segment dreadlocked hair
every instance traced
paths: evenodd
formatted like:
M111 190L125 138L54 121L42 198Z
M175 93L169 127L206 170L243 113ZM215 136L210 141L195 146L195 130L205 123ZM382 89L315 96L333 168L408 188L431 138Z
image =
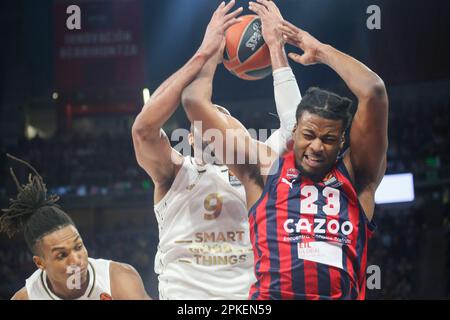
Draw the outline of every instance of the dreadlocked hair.
M47 195L47 190L42 178L36 170L28 163L7 153L8 157L21 163L28 167L35 174L29 174L27 184L21 186L12 168L10 168L11 175L18 189L18 193L16 199L10 199L10 205L7 209L2 209L3 214L0 218L0 232L7 234L9 238L23 230L25 240L29 249L34 253L36 252L35 244L46 235L52 232L70 225L74 225L72 220L60 207L56 202L60 199L58 195Z

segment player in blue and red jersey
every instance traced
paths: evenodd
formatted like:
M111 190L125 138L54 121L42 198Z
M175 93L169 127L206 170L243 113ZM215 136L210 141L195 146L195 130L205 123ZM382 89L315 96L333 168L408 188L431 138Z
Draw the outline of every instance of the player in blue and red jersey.
M203 130L218 129L225 141L215 138L213 147L216 156L223 161L245 186L249 216L251 238L254 252L256 281L250 289L249 299L364 299L367 252L367 242L374 228L373 221L375 192L385 172L386 166L388 111L388 99L384 84L380 77L360 62L330 46L322 43L306 32L285 21L278 23L275 31L273 21L280 18L278 9L272 1L258 0L250 3L250 9L261 17L264 38L278 36L280 47L286 42L302 49L303 55L289 54L291 59L304 65L322 63L333 69L343 80L359 101L354 108L351 101L336 94L316 88L309 89L298 106L296 116L296 125L293 131L293 150L284 155L278 155L266 146L253 139L238 120L217 111L210 102L215 66L222 53L223 46L217 46L217 55L208 62L197 77L186 89L190 98L184 100L184 107L191 121L203 121ZM345 133L349 130L349 148L344 151ZM245 159L239 163L229 161L230 149L234 159Z

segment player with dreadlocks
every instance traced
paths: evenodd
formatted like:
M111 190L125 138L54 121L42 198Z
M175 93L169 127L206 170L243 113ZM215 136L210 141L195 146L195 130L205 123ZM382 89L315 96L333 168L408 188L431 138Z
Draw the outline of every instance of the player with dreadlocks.
M61 208L57 203L60 198L56 195L47 195L47 190L42 178L39 174L31 165L24 161L7 154L7 156L27 166L35 174L30 174L27 185L21 186L12 168L9 170L18 188L17 199L11 199L9 208L2 210L3 214L0 218L0 232L6 233L10 237L23 230L26 243L33 255L33 260L38 269L26 281L26 285L13 296L13 300L50 300L69 299L92 300L131 299L150 299L145 290L140 276L132 266L108 260L89 258L81 237L73 221Z

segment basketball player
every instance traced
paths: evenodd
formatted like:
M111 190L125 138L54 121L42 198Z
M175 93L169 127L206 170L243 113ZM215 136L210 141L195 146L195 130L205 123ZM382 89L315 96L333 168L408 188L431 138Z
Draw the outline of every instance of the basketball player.
M249 236L249 230L244 190L241 184L226 167L217 163L207 163L201 159L190 157L184 157L173 149L162 127L180 104L182 91L200 72L209 58L216 54L219 48L224 46L224 33L227 28L238 21L235 17L240 13L241 9L228 13L234 4L234 0L226 5L221 4L214 14L207 28L202 45L190 61L161 85L152 96L136 119L132 131L135 150L138 163L149 174L155 185L154 195L155 211L159 227L159 242L157 255L155 259L155 272L159 274L159 293L161 299L247 299L250 286L255 280L253 269L253 254ZM297 83L282 48L271 49L277 110L281 120L281 128L269 138L269 143L281 153L285 148L294 124L295 108L301 98ZM217 111L229 114L223 107L214 106ZM201 142L197 146L191 134L190 139L195 147L202 147ZM185 99L190 100L186 91ZM214 68L218 64L214 61Z
M11 300L67 300L71 299L86 300L146 300L150 299L145 290L140 276L132 266L125 264L107 260L89 258L87 250L79 233L72 220L56 203L60 197L53 195L47 196L47 190L41 177L32 166L21 160L8 155L12 158L27 165L35 174L30 176L28 184L21 187L11 168L11 173L17 185L19 191L16 199L11 201L10 208L2 210L4 214L0 217L0 231L7 233L10 237L23 229L27 245L33 255L33 260L38 269L26 280L26 285L13 296Z
M293 134L294 144L293 151L279 157L264 145L254 140L242 129L242 125L235 119L219 112L213 107L208 94L193 96L183 104L190 121L203 121L203 130L215 128L220 130L225 140L222 149L217 148L216 156L223 160L226 148L231 146L235 156L248 159L255 153L259 156L257 164L227 164L244 186L249 214L251 239L254 251L256 280L250 291L249 299L364 299L367 250L367 242L373 230L374 195L386 169L388 102L386 90L382 79L360 62L330 46L320 42L308 33L283 20L278 29L284 40L302 49L303 55L290 54L291 59L304 65L322 63L333 69L345 82L358 99L357 112L351 101L336 94L316 88L309 89L298 106ZM259 0L250 4L250 8L263 19L277 9L273 2ZM211 88L215 68L210 68L202 73L190 86ZM235 144L227 139L226 131L234 129L245 144ZM337 157L344 145L344 133L350 127L350 146L341 157ZM267 162L272 163L271 171L266 170Z

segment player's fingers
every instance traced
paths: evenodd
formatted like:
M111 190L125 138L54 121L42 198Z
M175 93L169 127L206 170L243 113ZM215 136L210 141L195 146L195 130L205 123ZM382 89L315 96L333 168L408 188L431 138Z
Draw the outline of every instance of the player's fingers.
M233 25L238 23L242 21L242 19L238 18L234 18L228 21L224 24L224 30L226 30Z
M283 35L283 40L287 43L293 46L298 47L299 47L299 46L298 42L294 39L285 35Z
M303 64L303 60L301 55L294 53L290 53L288 54L289 58L298 63Z
M269 14L273 14L283 19L283 16L278 8L274 2L270 0L255 0L259 3L263 5L266 9L266 13Z
M284 20L280 23L285 27L288 28L294 32L301 32L304 31L300 28L299 28L288 21Z
M249 9L257 14L257 15L261 17L267 13L267 8L257 3L253 2L249 2Z
M274 1L266 0L255 0L259 3L266 7L266 9L271 10L278 9L274 3L272 2Z
M267 10L269 7L269 1L265 0L256 0L257 2L265 7L266 7Z
M225 1L222 1L215 11L214 14L216 14L222 10L225 6Z
M225 16L225 21L229 21L227 20L232 19L238 16L243 10L242 6L241 8L240 6L239 8L230 13Z
M284 34L291 36L295 36L296 34L297 33L293 30L283 25L279 25L278 29Z
M234 5L235 4L235 0L231 0L230 2L223 7L222 11L224 15L229 12Z

